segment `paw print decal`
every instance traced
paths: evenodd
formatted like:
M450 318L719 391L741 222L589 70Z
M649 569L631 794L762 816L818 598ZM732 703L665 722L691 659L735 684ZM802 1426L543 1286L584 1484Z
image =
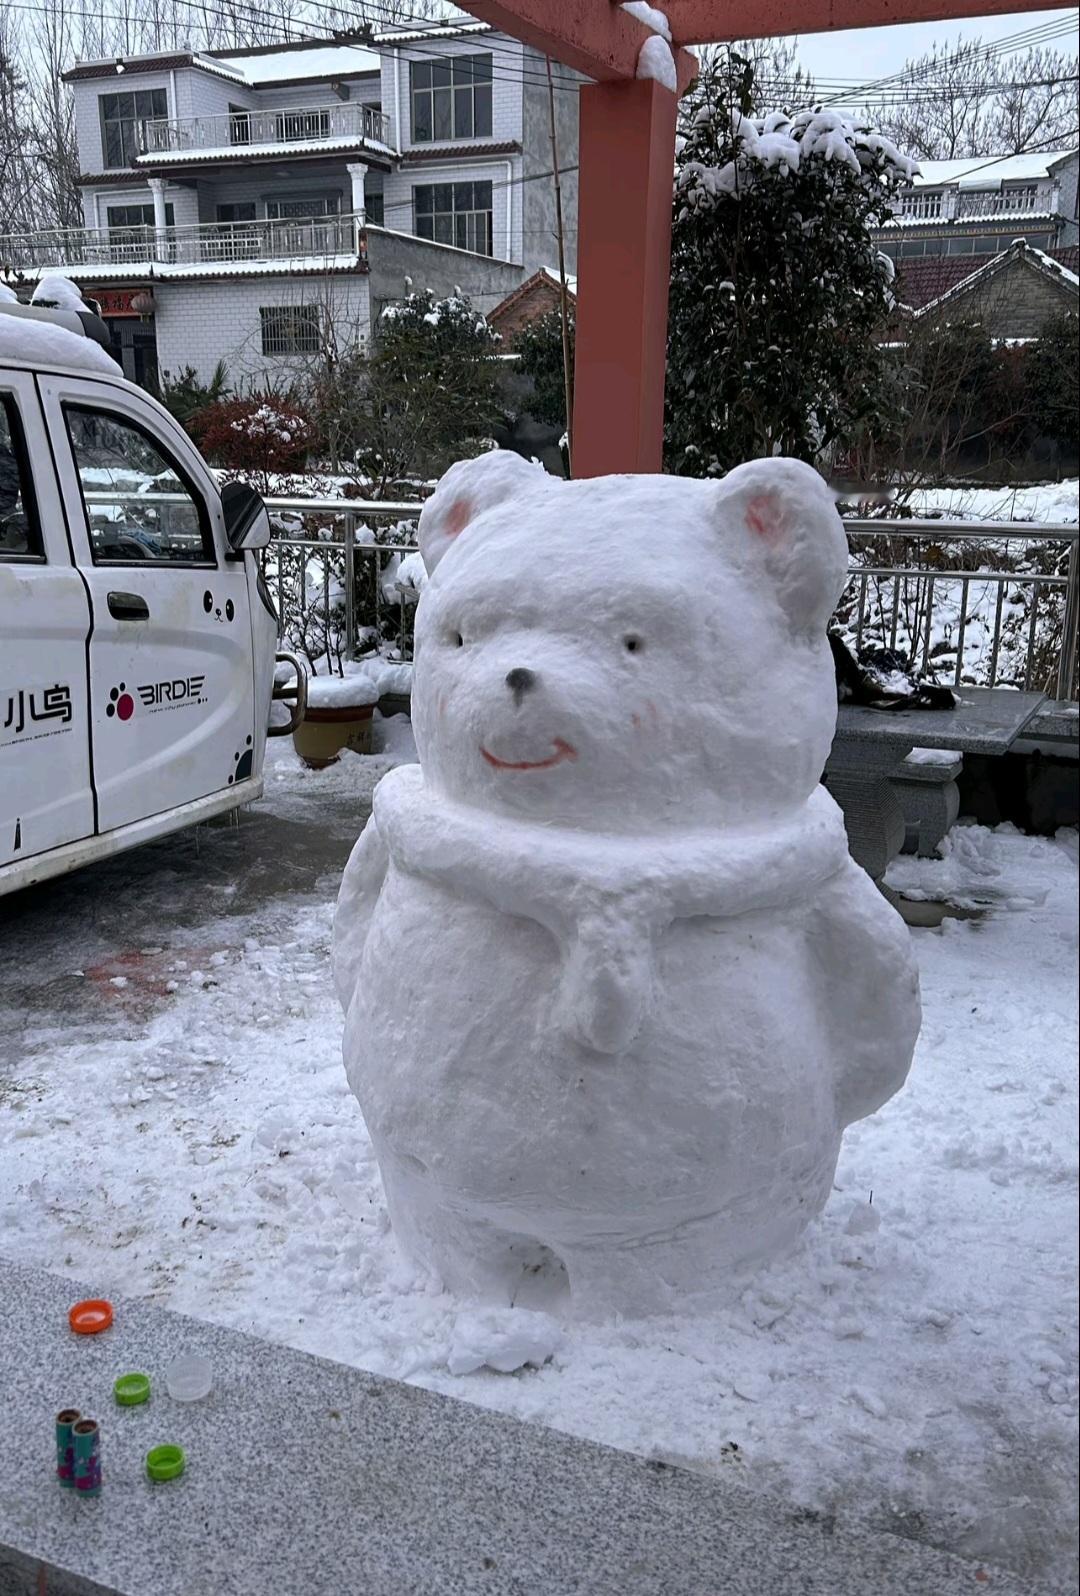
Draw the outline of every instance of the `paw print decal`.
M248 736L245 741L246 745L244 751L234 753L234 771L228 778L228 785L232 785L236 781L247 779L251 775L253 766L253 758L252 737Z
M213 594L210 590L205 590L203 597L203 607L206 614L213 613L218 621L232 622L235 616L235 606L232 599L228 599L224 606L224 611L215 602Z
M131 694L126 691L126 685L123 681L110 690L109 701L106 705L105 712L107 717L127 721L134 715L135 701Z

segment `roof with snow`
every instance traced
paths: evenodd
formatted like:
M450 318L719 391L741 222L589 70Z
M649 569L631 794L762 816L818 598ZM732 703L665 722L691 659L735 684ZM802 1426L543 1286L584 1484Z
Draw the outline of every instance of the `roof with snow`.
M312 80L341 80L380 72L380 57L371 50L359 45L329 43L316 47L293 47L215 55L214 60L251 86L255 87Z
M457 20L442 24L432 24L424 28L412 29L394 26L373 36L376 46L392 47L415 42L429 42L439 39L460 37L493 31L488 23L475 20Z
M970 292L988 281L1016 261L1022 262L1073 295L1080 295L1080 275L1049 254L1028 244L1024 238L1018 238L1004 251L990 258L965 278L919 308L914 314L918 317L941 305Z
M896 264L896 290L898 298L907 306L916 310L940 298L950 290L968 279L986 262L985 257L944 255L900 259ZM1080 246L1075 245L1043 252L1072 273L1080 272Z
M1076 155L1077 150L1058 150L1049 152L1006 156L969 157L965 159L920 161L920 173L913 178L912 186L918 188L949 186L955 185L967 189L994 189L1003 183L1051 177L1053 166L1072 155Z

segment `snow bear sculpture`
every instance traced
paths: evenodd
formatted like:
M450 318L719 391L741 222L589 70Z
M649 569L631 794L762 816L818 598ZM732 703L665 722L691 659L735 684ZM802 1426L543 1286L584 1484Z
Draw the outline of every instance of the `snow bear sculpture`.
M848 854L840 811L818 782L833 736L837 700L826 626L845 580L846 539L826 486L811 468L788 459L748 463L717 484L655 475L562 482L506 452L453 466L423 510L418 535L430 578L418 608L412 714L420 762L387 773L345 873L335 923L335 977L346 1014L344 1059L381 1167L393 1227L401 1246L460 1294L510 1303L527 1273L566 1266L572 1305L591 1314L658 1312L714 1288L793 1241L827 1201L844 1127L879 1108L905 1081L919 1026L917 979L906 926Z

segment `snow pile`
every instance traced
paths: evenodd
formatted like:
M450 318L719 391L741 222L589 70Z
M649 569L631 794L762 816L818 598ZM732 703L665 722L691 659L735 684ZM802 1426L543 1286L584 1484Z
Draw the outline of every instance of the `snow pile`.
M390 1228L372 1149L340 1066L340 1024L329 976L330 904L351 837L391 756L411 757L407 720L374 718L376 754L310 773L282 739L268 749L267 799L234 827L171 839L9 901L4 1073L0 1085L0 1233L7 1256L92 1284L94 1295L129 1295L660 1460L725 1478L848 1525L853 1517L975 1557L998 1556L1029 1581L1068 1564L1076 1497L1076 1066L1077 843L960 827L946 860L896 860L889 881L937 898L946 872L953 895L995 899L983 916L912 933L922 975L925 1025L907 1087L884 1111L848 1130L827 1208L799 1245L730 1304L687 1315L595 1325L565 1323L554 1359L516 1375L449 1373L463 1307L401 1256ZM663 1155L648 1133L636 1155L647 1172ZM865 1209L881 1217L877 1231L858 1233Z
M562 1329L549 1315L522 1309L463 1312L457 1318L447 1359L447 1367L452 1375L471 1374L484 1367L500 1373L511 1373L528 1366L540 1368L552 1357L562 1342Z
M762 118L753 118L734 108L730 113L730 135L736 151L735 158L719 167L689 160L678 174L678 187L685 204L692 209L708 208L727 197L736 197L757 181L765 170L774 170L785 176L798 171L802 162L814 160L845 165L858 177L885 181L894 185L910 180L918 170L918 163L903 155L890 139L834 110L803 110L793 117L777 110ZM720 113L707 104L698 111L694 125L704 127L714 122Z
M12 313L0 313L0 359L16 361L38 366L54 366L97 371L115 378L122 376L119 366L97 342L54 323Z
M342 661L341 673L310 674L308 682L308 703L316 708L336 708L375 705L384 694L408 695L411 691L413 667L411 663L388 660L379 655L356 661ZM326 670L326 660L315 662Z
M624 0L620 8L652 31L653 36L644 43L639 52L636 73L638 79L656 80L673 93L677 92L677 77L670 26L664 12L643 0Z
M664 12L643 0L623 0L620 8L657 34L669 44L673 41L669 21Z
M67 277L51 275L43 278L38 282L31 299L31 304L39 308L53 308L66 310L78 313L88 309L78 286Z
M6 284L0 283L0 303L19 303L18 295Z

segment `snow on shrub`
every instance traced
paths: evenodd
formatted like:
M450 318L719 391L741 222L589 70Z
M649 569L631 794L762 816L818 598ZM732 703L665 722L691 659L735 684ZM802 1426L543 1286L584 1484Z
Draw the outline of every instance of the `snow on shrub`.
M209 407L196 418L198 439L203 449L221 466L245 476L262 492L268 492L270 475L303 470L309 442L309 427L306 418L295 408L278 398L252 398L230 399Z
M677 157L673 226L666 439L669 468L680 474L718 476L743 460L780 453L823 464L880 424L892 401L883 353L877 340L893 306L891 266L875 247L873 231L891 215L895 190L919 169L892 142L863 121L821 108L752 116L753 66L733 52L702 71Z

